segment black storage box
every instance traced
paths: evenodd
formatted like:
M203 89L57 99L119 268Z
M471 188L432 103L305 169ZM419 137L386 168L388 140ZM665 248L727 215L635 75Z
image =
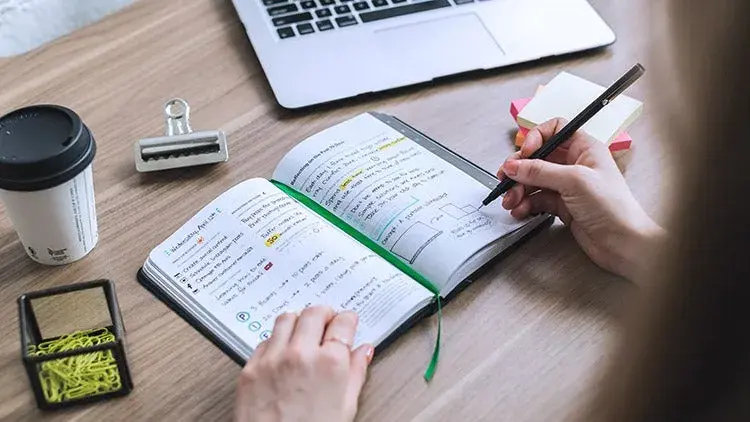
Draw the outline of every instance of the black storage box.
M124 327L113 284L109 279L88 282L24 294L18 298L19 318L22 359L39 408L46 411L130 394L133 384L127 362L124 341Z

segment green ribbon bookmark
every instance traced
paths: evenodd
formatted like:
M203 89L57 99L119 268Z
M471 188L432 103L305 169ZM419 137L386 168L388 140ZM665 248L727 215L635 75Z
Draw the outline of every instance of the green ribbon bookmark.
M424 379L429 382L433 377L436 371L439 358L441 333L442 327L442 314L440 297L438 288L426 278L397 257L328 210L308 197L283 183L271 179L271 183L288 195L316 213L377 254L426 288L435 295L437 303L438 327L438 331L436 341L431 359L427 369L424 375Z
M439 294L436 295L437 305L438 325L438 329L436 342L434 347L432 356L427 369L423 377L427 383L432 379L437 369L439 358L442 326L442 319L441 300Z

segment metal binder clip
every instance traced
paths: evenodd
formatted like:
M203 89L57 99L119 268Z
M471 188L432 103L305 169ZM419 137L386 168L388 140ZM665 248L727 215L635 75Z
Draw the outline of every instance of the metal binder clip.
M166 126L166 136L139 140L134 147L136 169L140 172L146 172L200 165L223 162L228 161L228 152L225 134L220 130L192 132L189 121L189 105L185 100L177 98L169 101L165 104Z

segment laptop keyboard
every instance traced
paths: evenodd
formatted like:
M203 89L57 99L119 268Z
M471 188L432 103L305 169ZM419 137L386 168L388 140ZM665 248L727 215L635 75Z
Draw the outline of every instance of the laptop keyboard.
M472 3L476 0L261 0L266 7L268 15L280 38L284 39L337 29L410 14Z

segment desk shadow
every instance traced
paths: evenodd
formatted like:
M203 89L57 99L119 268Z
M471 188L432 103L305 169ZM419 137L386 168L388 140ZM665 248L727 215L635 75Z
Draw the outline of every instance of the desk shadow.
M27 255L14 230L10 227L7 231L0 232L0 261L0 291L5 288L14 290L19 288L19 280L23 279L38 280L41 274L54 271L57 267L41 265L33 261ZM29 290L24 287L22 291Z
M602 313L610 317L619 318L623 316L630 296L638 290L634 284L602 269L592 262L578 245L569 230L558 223L542 231L512 254L496 264L473 283L473 289L479 289L478 296L489 281L496 278L500 278L522 294L550 301L562 303L565 307L577 309L586 312Z
M258 83L251 84L258 93L266 102L274 103L276 112L283 111L276 101L272 90L265 76L265 74L254 50L243 25L233 5L232 0L226 0L220 3L224 7L218 8L217 12L222 15L222 21L234 23L232 27L228 29L227 41L232 48L238 52L250 76L258 79Z
M293 109L287 109L278 104L263 71L242 24L230 0L225 0L219 13L228 14L226 22L237 22L229 36L229 43L245 57L244 61L251 75L258 74L262 80L258 85L263 97L274 104L274 118L281 120L291 120L306 116L312 113L329 111L392 99L423 91L432 86L442 87L471 82L480 83L490 78L509 73L526 71L530 69L556 65L561 63L579 59L601 58L606 59L611 57L612 53L607 46L580 52L569 53L540 59L529 62L516 64L488 70L480 69L437 78L429 81L403 87L394 88L384 91L363 93L354 97Z
M516 147L515 144L516 136L519 128L515 127L513 128L508 130L507 133L507 140L510 144L515 150L519 150L521 148Z
M167 184L173 182L207 178L209 175L213 179L221 177L221 169L223 163L213 164L164 170L144 173L137 173L137 184L141 185L162 184Z

